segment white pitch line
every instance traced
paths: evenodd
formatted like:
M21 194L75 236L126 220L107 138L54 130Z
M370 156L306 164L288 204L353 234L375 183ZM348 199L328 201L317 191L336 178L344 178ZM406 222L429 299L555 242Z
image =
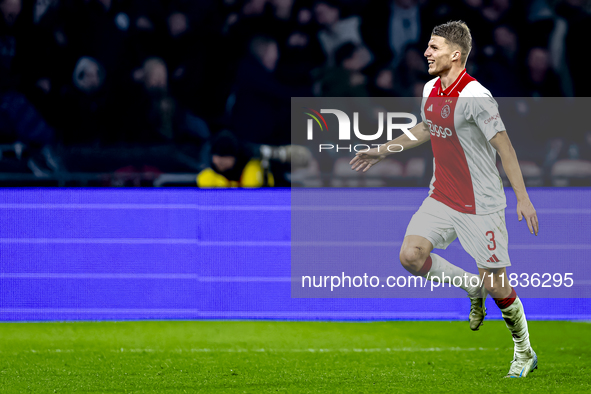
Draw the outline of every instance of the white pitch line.
M286 277L228 276L204 276L197 274L167 273L148 273L144 274L124 273L0 273L0 279L178 279L197 280L203 282L291 282L291 277Z
M12 313L23 314L27 313L44 314L78 314L93 315L106 314L131 316L136 315L180 315L184 318L194 319L198 318L207 319L300 319L308 320L313 319L340 319L344 320L391 319L403 320L430 319L448 319L455 320L460 318L464 320L463 314L452 312L439 312L435 313L417 312L402 313L392 312L361 312L357 311L343 312L324 312L274 311L212 311L196 309L148 308L37 308L15 307L13 308L0 308L0 314Z
M587 250L591 249L591 244L570 244L567 243L563 244L548 244L516 245L509 245L509 249L522 250Z
M298 247L302 246L323 247L347 247L345 246L354 247L398 247L402 245L402 242L391 242L387 241L383 242L377 241L292 241L290 246L294 246Z
M132 209L143 210L186 210L209 211L349 211L416 211L419 206L398 206L392 205L382 206L372 205L364 206L335 205L328 206L314 205L218 205L178 204L101 204L64 204L6 203L0 205L0 209L62 209L95 210L99 209L108 210L128 210Z
M139 273L0 273L0 279L163 279L186 280L196 280L200 282L215 283L225 283L229 282L248 283L262 282L281 283L299 283L302 281L301 277L296 277L292 278L288 277L228 276L202 276L198 274L166 273L147 273L143 274ZM591 285L591 280L575 280L572 286L584 286ZM381 281L388 280L386 276L378 277ZM556 289L562 287L550 286Z
M402 244L401 242L359 241L204 241L196 239L180 238L0 238L0 244L138 244L143 245L147 244L170 245L192 245L206 247L398 247ZM516 250L591 250L591 244L518 244L509 245L509 249ZM455 248L462 248L459 244L455 245L451 244Z
M376 205L360 206L311 206L295 205L290 207L292 211L345 211L349 212L356 211L414 211L418 210L419 206L397 206L393 205L381 206Z
M251 349L239 348L229 348L225 349L215 348L166 349L138 348L129 348L111 349L110 352L115 353L220 353L384 353L407 352L462 352L485 351L498 351L500 348L478 348L472 347L468 348L456 347L433 347L427 348L402 347L398 348L311 348L283 349L255 348ZM16 353L66 353L89 352L100 352L99 350L87 349L27 349Z
M218 349L204 348L180 349L175 349L171 351L180 353L184 352L203 353L215 352L232 353L311 353L368 353L391 352L422 352L469 351L483 351L494 350L487 348L472 348L450 347L437 347L425 348L403 347L401 348L340 348L336 349L332 348L312 348L290 349L267 349L263 348L247 349L242 348L236 349ZM113 352L167 352L171 350L153 349L123 349L113 350ZM498 351L498 348L493 349Z
M591 214L591 209L587 209L567 208L562 209L560 208L549 208L543 209L536 209L536 211L539 214Z
M288 241L204 241L196 239L178 238L0 238L0 244L161 244L170 245L181 244L203 246L221 246L225 247L230 246L245 247L243 246L253 247L270 246L289 247L292 243Z
M0 204L0 209L82 209L94 210L98 209L109 210L127 210L131 209L144 210L155 210L159 209L166 210L187 210L210 211L287 211L291 210L291 205L209 205L187 204L123 204L119 203L115 204L104 204L106 203L96 204L91 203L85 204L51 204L25 203L21 204L17 203Z
M186 210L209 211L349 211L416 211L419 206L373 205L360 206L340 205L333 206L311 205L210 205L188 204L149 204L117 203L110 204L106 203L34 203L1 203L0 209L83 209L94 210L98 209L111 210L133 209L142 210ZM542 208L537 210L537 214L583 214L587 215L591 214L591 209L581 208Z

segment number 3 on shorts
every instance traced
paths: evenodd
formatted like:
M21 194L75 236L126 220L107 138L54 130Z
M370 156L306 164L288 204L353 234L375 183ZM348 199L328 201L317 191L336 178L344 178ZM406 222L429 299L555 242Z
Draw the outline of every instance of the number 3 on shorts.
M495 250L496 248L495 236L493 231L489 231L487 232L486 233L487 238L488 237L490 233L490 236L489 241L492 242L492 248L490 244L487 246L490 251Z

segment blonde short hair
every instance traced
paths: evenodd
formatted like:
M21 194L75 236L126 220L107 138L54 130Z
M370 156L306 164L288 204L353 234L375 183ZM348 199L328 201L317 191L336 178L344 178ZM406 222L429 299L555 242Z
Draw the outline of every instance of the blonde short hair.
M461 63L464 65L471 50L472 46L472 39L470 30L465 22L460 20L458 21L450 21L444 24L439 25L434 28L431 35L442 37L450 44L460 48L461 56Z

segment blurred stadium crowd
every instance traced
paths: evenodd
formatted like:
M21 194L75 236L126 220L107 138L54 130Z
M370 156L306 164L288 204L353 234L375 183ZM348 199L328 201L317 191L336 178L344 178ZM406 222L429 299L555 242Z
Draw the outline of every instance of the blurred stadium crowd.
M202 177L200 186L289 186L290 96L420 96L425 82L430 79L423 53L433 25L460 18L470 25L475 43L467 64L468 71L497 97L574 97L587 95L590 80L585 73L584 42L591 15L588 0L457 0L453 1L407 0L0 0L0 185L196 185L196 173ZM514 140L518 154L529 152L523 168L530 185L562 185L587 184L591 178L591 128L546 132L524 131L523 136ZM394 184L411 170L419 185L429 174L428 152L420 151L408 155L393 174ZM338 170L310 165L305 175L311 177ZM536 139L534 155L527 142Z

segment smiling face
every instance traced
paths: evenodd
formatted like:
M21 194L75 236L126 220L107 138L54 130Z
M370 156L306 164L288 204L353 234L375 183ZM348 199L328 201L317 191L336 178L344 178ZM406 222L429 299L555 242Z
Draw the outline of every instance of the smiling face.
M424 54L428 62L428 73L433 76L439 76L449 70L455 62L461 63L461 55L460 50L451 45L442 37L433 35L428 43L428 47Z

